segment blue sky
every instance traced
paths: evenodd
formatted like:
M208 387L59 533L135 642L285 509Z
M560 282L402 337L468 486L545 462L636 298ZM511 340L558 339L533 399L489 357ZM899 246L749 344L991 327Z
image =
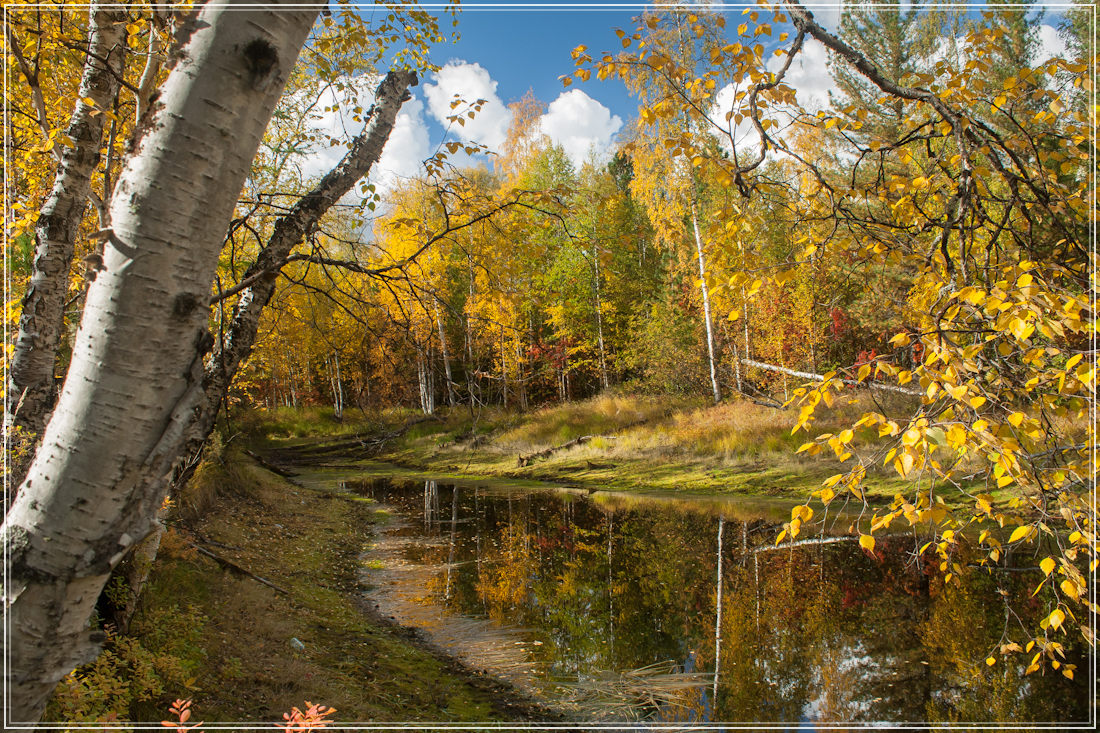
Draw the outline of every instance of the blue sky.
M459 28L462 37L458 44L440 47L437 56L439 64L457 58L478 62L490 72L499 84L499 93L505 102L515 101L531 87L536 97L548 103L564 91L558 77L573 72L570 51L581 43L596 49L611 48L615 39L612 28L631 29L633 17L640 13L640 7L628 11L587 9L558 10L502 10L468 9L461 14ZM622 84L613 80L601 82L594 79L584 86L584 91L610 108L612 112L625 117L634 113L635 105L631 103Z
M492 9L468 5L459 13L459 42L438 44L432 51L433 60L442 69L426 76L404 107L372 181L384 189L400 178L417 174L422 163L447 137L477 142L494 148L502 142L512 115L506 105L519 99L530 89L548 108L540 124L543 133L562 146L577 166L591 155L606 157L618 133L636 113L636 103L630 99L620 81L592 81L563 88L559 77L574 71L570 51L583 42L592 54L619 49L615 28L629 31L643 6L637 5L606 9L590 7ZM825 48L810 40L786 78L806 108L826 108L831 81ZM489 99L476 119L447 133L441 123L451 111L449 103L456 92L468 100ZM1063 50L1056 33L1057 11L1050 7L1039 29L1042 60ZM839 18L839 5L805 2L825 26L834 28ZM339 158L337 151L328 151L305 163L307 173L323 173ZM728 6L727 28L735 28L744 5ZM734 97L732 88L718 93L719 106ZM332 132L347 120L329 119ZM461 153L453 163L474 163ZM449 16L442 27L450 29Z

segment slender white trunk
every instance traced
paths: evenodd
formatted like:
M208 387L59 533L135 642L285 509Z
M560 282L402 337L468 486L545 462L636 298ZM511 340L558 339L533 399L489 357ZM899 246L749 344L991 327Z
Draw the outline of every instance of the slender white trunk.
M719 682L721 639L723 580L722 545L723 539L724 517L720 516L718 525L717 548L717 579L715 637L715 656L712 699L712 709L717 706Z
M597 325L598 344L602 386L605 390L609 388L609 380L607 367L603 326L598 251L594 244L593 249L595 302Z
M505 342L504 329L502 325L501 329L500 346L502 377L502 403L505 408L507 407L508 391L508 376L506 359Z
M342 420L343 416L344 394L343 394L339 355L339 352L334 352L329 364L330 385L332 390L334 411L334 418L338 421Z
M64 328L64 310L75 243L91 191L91 178L99 162L106 115L99 111L110 109L118 92L125 51L126 11L119 8L106 9L97 4L91 10L90 52L78 93L78 99L92 99L95 108L79 100L65 132L75 145L63 147L54 183L35 225L36 250L31 277L23 301L19 330L14 342L7 393L5 423L9 430L15 425L28 432L31 441L41 433L48 418L55 394L54 376L57 351ZM99 261L89 264L90 277L94 277Z
M437 303L435 306L435 314L444 365L447 397L449 406L454 407L456 402L454 391L451 365L443 323L440 310Z
M709 293L706 281L706 271L703 247L697 220L696 208L693 202L692 207L692 221L697 252L706 331L710 376L715 404L719 403L721 398L716 371L713 331L709 303Z
M152 531L168 475L178 457L186 429L202 397L202 357L210 344L207 304L223 236L263 133L320 5L294 10L229 8L209 5L197 12L189 39L158 97L158 108L138 135L112 196L104 267L89 289L68 378L40 449L2 528L7 557L7 723L36 721L58 680L99 653L88 623L100 592L113 567L132 546Z

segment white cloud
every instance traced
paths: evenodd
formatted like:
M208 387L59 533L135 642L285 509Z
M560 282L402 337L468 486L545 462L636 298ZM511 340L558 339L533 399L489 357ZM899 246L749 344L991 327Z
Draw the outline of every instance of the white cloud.
M451 61L438 71L431 82L425 83L424 92L430 113L445 127L450 126L450 132L463 141L481 143L495 150L504 142L513 115L496 94L497 82L492 79L488 71L478 64L461 61ZM466 108L450 108L456 94L469 105L480 99L485 99L485 103L473 119L466 118L464 125L451 124L446 118Z
M828 54L824 46L813 39L806 39L803 49L792 62L783 81L794 90L797 102L806 111L812 113L829 107L829 92L837 89L827 66ZM758 149L758 136L753 125L747 118L748 109L747 94L739 102L735 96L742 91L747 92L749 87L727 84L715 96L710 115L727 133L731 133L739 156L753 157ZM788 125L794 117L794 109L786 106L772 105L765 115L780 124L780 129L771 128L769 133L774 135ZM769 71L778 72L787 58L772 56L767 65ZM727 122L726 115L731 112L743 114L747 117L740 122L733 116ZM721 139L724 147L730 149L728 138Z
M611 114L609 109L580 90L576 89L561 93L551 104L539 122L539 129L555 143L561 146L574 165L579 168L594 148L597 157L606 157L611 145L612 138L623 125L621 117Z
M346 143L361 133L365 123L363 116L373 103L379 77L364 76L344 81L352 87L349 94L335 92L331 87L321 92L315 108L320 112L310 127L325 139L333 139L337 144L331 145L321 143L297 163L304 180L323 176L336 166L347 152ZM429 154L428 132L423 116L424 103L414 95L403 104L380 158L369 175L369 179L381 193L392 188L397 178L413 176L420 171L422 162ZM359 194L356 187L345 198L354 198ZM359 120L354 120L356 107L360 108Z
M818 41L807 38L801 52L793 61L784 79L785 83L795 90L797 102L808 111L815 111L829 107L829 92L837 89L828 67L828 54L826 48ZM769 71L778 72L787 57L773 57L768 63Z
M324 88L316 97L314 108L317 116L309 126L324 139L339 141L334 146L320 142L315 149L298 162L302 177L306 180L323 176L337 164L347 152L346 146L338 143L348 141L361 132L364 122L354 120L354 108L358 106L365 110L372 104L374 92L378 82L378 76L361 76L343 80L351 88L347 94L338 92L331 86ZM304 104L314 100L307 100L303 97L299 102Z
M381 191L390 189L398 178L411 177L422 171L422 162L429 156L429 139L428 132L423 116L424 103L418 98L414 96L403 104L378 162L370 177L371 182Z
M831 2L828 0L809 0L803 4L813 15L815 20L822 26L831 31L836 32L839 26L841 11L841 5L836 2Z
M1068 52L1067 46L1055 28L1048 24L1044 24L1039 27L1038 34L1040 46L1037 52L1035 62L1038 64L1042 64L1055 57L1065 57Z

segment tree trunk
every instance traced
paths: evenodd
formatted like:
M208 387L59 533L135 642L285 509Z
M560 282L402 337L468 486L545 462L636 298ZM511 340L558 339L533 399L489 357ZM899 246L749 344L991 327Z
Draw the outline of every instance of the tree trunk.
M264 131L320 5L301 10L205 6L196 14L188 41L159 95L158 108L134 142L132 155L119 177L110 206L110 236L105 248L104 267L90 287L65 386L40 448L2 528L7 557L7 723L37 721L55 684L72 669L93 659L99 650L87 624L106 579L124 553L153 530L166 479L180 453L185 430L202 398L202 356L210 345L207 304L223 236Z
M203 382L204 398L189 434L185 451L190 454L200 449L214 426L218 410L240 365L251 353L254 346L262 311L274 294L277 274L294 247L316 228L321 217L369 171L380 156L403 102L409 98L408 88L417 84L416 74L411 71L390 71L377 87L374 104L367 114L367 123L343 159L312 190L297 201L290 211L276 222L271 236L242 280L251 283L241 290L224 340L206 360Z
M344 397L340 367L339 353L335 351L328 365L330 384L332 390L334 411L334 419L342 422L343 416Z
M693 202L692 207L692 221L697 251L701 285L707 341L710 376L715 404L719 404L721 397L716 372L713 331L709 303L709 293L706 281L706 272L703 248L697 220L696 210Z
M451 365L443 323L438 303L435 306L435 313L445 373L447 399L449 407L454 407L456 403Z
M601 374L601 383L604 390L609 389L609 382L603 328L602 310L598 253L597 248L593 245L594 279L594 285L598 341L600 370Z
M106 9L96 4L91 11L90 51L77 97L94 100L95 109L79 100L65 132L75 145L63 147L53 186L35 224L36 251L31 278L22 304L23 308L9 371L5 418L7 428L19 427L30 445L42 432L54 402L54 373L58 346L64 327L64 307L75 244L91 190L91 177L98 166L106 115L98 110L109 110L118 93L125 52L126 10L117 8ZM23 470L10 477L15 486L22 482ZM89 263L93 278L96 263Z

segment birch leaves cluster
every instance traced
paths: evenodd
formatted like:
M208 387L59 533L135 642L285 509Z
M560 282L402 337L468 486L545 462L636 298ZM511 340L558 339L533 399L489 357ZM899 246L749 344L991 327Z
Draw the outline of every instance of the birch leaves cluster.
M787 404L797 409L793 429L808 433L800 452L830 455L846 467L817 490L818 518L843 506L861 512L852 525L865 549L873 552L876 535L909 526L917 529L916 554L951 575L969 562L993 571L1011 556L1034 558L1036 595L1048 610L1037 629L1007 622L1002 643L990 655L1026 653L1028 673L1047 663L1071 678L1074 669L1062 665L1060 637L1071 628L1091 642L1089 574L1095 570L1097 542L1094 505L1096 348L1093 156L1088 109L1095 60L1082 55L1022 67L1006 57L1014 27L990 13L944 54L896 77L880 67L852 40L827 31L797 1L746 10L731 42L703 44L725 22L720 16L645 16L633 32L619 31L619 49L596 57L578 46L572 79L613 78L651 90L639 112L650 156L659 152L731 192L717 218L727 229L723 241L729 290L750 310L760 293L789 280L822 282L841 273L874 280L887 271L900 283L884 324L880 352L826 371L788 394ZM810 42L825 45L833 64L874 92L875 98L814 112L802 108L785 74ZM767 268L737 266L737 253L762 247L753 212L778 211L789 227L790 257ZM862 386L876 401L848 430L815 435L814 417ZM863 481L882 465L905 481L892 506L872 511L864 502ZM794 538L815 520L809 504L797 508L779 539ZM947 503L941 494L951 489L969 500ZM883 123L881 109L897 112L891 124Z

